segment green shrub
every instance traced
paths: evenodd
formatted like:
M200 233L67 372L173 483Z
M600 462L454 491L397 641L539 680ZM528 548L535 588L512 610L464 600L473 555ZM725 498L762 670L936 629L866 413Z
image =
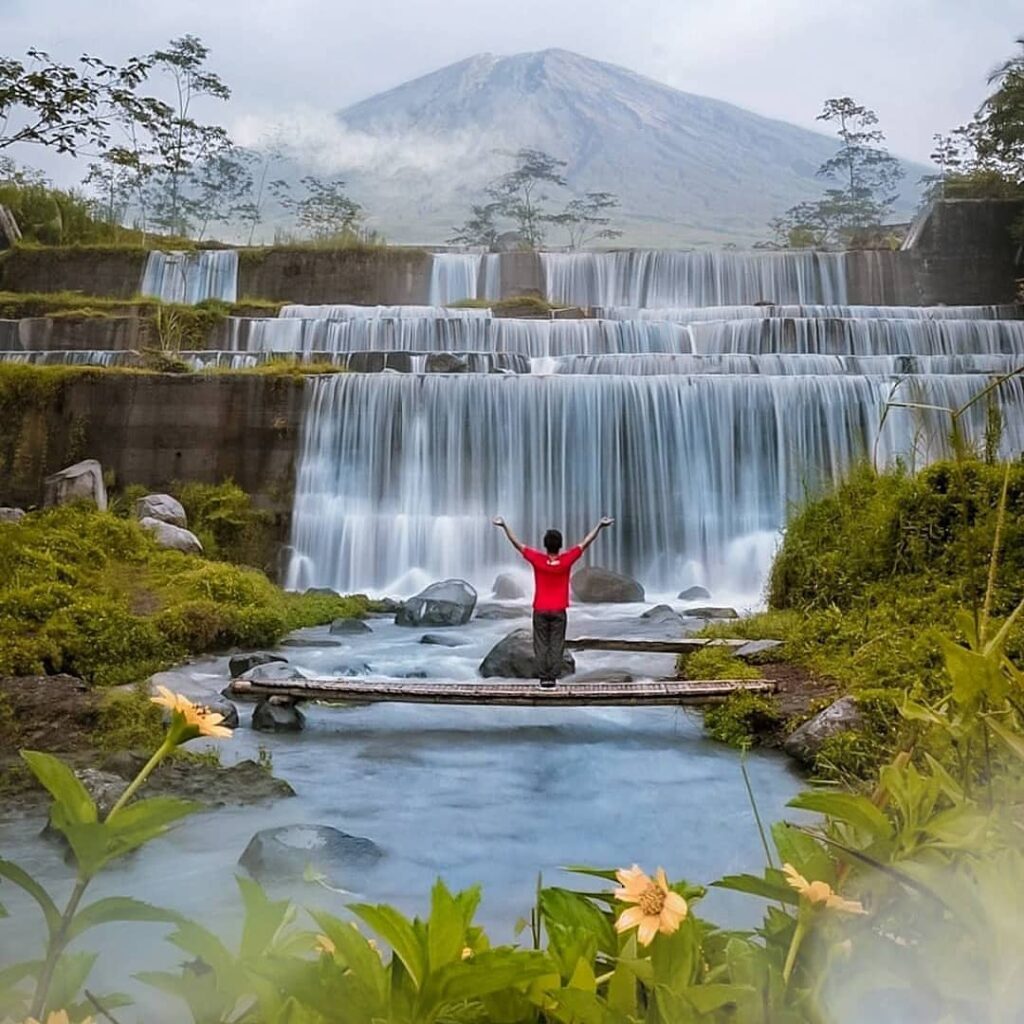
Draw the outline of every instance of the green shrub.
M119 691L109 694L100 707L97 727L96 744L101 750L110 751L133 750L154 750L159 746L164 732L161 709L151 701L148 685L140 682L126 691Z
M783 723L783 717L774 699L742 690L732 694L720 704L712 706L705 712L704 721L705 731L716 740L744 750L757 745L767 736L777 733Z
M276 553L276 527L273 515L267 511L253 507L251 497L230 480L217 485L194 483L177 483L172 485L172 490L182 503L188 517L189 528L200 538L207 556L271 571Z
M689 654L679 656L677 667L681 677L689 679L757 679L762 676L755 667L734 656L727 647L708 646Z
M0 531L0 674L24 675L64 671L105 686L138 681L193 654L236 646L250 647L273 645L291 629L328 622L335 617L365 614L370 604L364 597L346 598L285 594L254 569L163 550L135 521L81 505L33 513Z

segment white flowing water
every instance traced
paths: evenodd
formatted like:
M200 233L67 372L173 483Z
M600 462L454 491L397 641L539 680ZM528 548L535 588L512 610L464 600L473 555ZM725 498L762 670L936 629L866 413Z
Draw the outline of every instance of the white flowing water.
M428 578L461 577L483 588L508 561L508 549L489 521L499 511L526 538L537 538L552 524L575 536L605 513L616 517L618 527L603 540L601 563L638 577L650 592L672 593L692 578L714 581L715 589L757 596L790 503L842 474L872 449L892 382L888 376L787 376L500 376L425 377L344 375L311 383L294 508L289 586L403 592L413 570ZM880 461L912 453L920 461L945 453L948 420L937 411L900 409L887 416L877 444ZM979 389L976 377L935 375L907 378L901 399L955 409ZM1005 384L1005 452L1014 453L1024 447L1024 395L1019 378ZM976 435L984 429L985 409L980 402L966 427Z
M349 304L309 305L290 304L282 307L279 313L280 318L290 318L324 320L355 320L445 318L459 319L464 318L490 318L490 310L483 308L452 308L436 305L379 305L373 306Z
M237 300L238 254L235 250L203 250L185 252L175 251L169 252L151 251L148 256L140 285L140 293L169 302L194 304L211 298L234 304Z
M768 303L813 303L842 304L846 302L846 254L803 251L762 252L627 250L602 253L541 253L546 293L549 300L583 307L608 306L665 307Z
M431 271L428 300L429 304L442 307L461 300L477 298L477 287L481 264L481 254L449 253L433 253L431 257Z
M481 277L478 290L478 297L493 300L502 299L501 280L501 255L494 253L488 253L483 256L480 271Z
M877 306L855 305L765 305L647 308L624 306L597 307L595 314L607 319L635 320L640 319L662 320L680 323L690 323L713 320L768 318L915 319L977 319L1010 320L1024 318L1024 307L1013 305L943 306Z

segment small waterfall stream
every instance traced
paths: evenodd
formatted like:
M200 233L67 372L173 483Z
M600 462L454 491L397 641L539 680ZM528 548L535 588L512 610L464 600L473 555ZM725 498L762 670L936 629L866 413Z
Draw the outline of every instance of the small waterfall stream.
M168 252L152 251L148 254L139 289L142 294L168 302L194 304L211 298L234 304L237 300L238 254L235 250L201 250L188 252L176 251Z

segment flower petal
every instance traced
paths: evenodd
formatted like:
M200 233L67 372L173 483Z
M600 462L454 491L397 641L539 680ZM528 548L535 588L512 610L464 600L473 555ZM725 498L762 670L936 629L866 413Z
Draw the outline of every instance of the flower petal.
M686 917L688 913L688 904L684 897L674 892L670 892L666 894L665 903L665 907L663 913L667 911L679 916L680 920Z
M630 907L622 912L615 924L615 928L617 932L622 933L640 925L645 918L645 915L639 907Z
M658 917L645 916L640 924L638 928L637 937L639 943L644 946L649 945L653 940L659 929L660 922Z
M787 883L794 889L802 894L809 888L809 884L806 878L797 872L795 868L789 863L784 863L782 870L786 878Z

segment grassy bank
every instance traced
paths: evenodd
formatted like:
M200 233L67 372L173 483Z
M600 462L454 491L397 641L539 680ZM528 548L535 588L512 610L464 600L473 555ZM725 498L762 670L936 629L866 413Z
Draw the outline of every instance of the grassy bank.
M334 617L366 614L369 604L365 598L285 594L257 570L160 549L134 521L83 507L66 507L29 514L19 523L0 527L0 675L34 675L65 672L102 686L134 682L194 654L233 647L257 647L276 644L289 630L331 621Z
M967 461L939 463L915 475L899 468L881 474L862 466L832 493L804 505L792 518L771 573L768 589L769 611L751 618L708 628L706 634L784 639L780 657L815 674L832 680L857 697L864 719L863 729L830 739L816 766L820 774L866 776L899 744L903 730L897 710L906 696L929 701L943 698L949 686L942 659L941 638L965 640L964 612L972 623L982 616L1004 480L1006 500L989 612L996 619L1009 615L1024 593L1024 466ZM750 742L759 716L737 700L710 719L721 738ZM1006 653L1016 661L1024 654L1024 629L1017 625L1010 634Z

